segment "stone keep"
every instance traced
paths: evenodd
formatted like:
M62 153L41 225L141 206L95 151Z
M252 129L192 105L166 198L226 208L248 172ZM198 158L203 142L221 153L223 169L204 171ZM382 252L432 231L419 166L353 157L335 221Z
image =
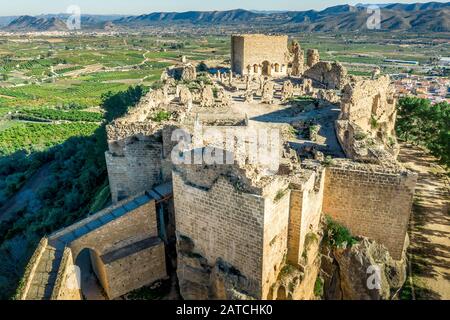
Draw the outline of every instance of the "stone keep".
M253 74L278 77L287 75L289 58L288 45L288 37L284 36L249 34L244 35L233 35L231 39L232 72L242 75Z

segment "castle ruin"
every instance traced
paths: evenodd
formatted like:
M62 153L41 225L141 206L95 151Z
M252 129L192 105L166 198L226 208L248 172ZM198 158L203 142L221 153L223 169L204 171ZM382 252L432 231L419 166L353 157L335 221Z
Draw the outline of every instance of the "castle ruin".
M402 167L396 160L398 147L393 128L395 124L395 98L387 76L372 80L349 77L342 65L319 61L315 52L308 53L310 64L305 66L297 47L298 75L288 76L288 36L240 35L232 37L232 74L208 76L211 82L189 92L189 99L179 99L181 90L167 72L165 88L149 92L124 118L117 119L107 126L108 147L106 158L113 205L96 214L42 240L28 266L19 295L20 299L82 299L82 292L70 283L77 279L73 267L81 250L89 249L93 269L108 298L113 299L157 280L172 276L178 283L183 299L312 299L315 282L321 267L320 239L323 235L323 217L328 216L345 226L355 235L369 238L384 246L395 261L404 260L405 240L417 176ZM261 129L279 131L279 142L270 158L279 165L254 163L248 150L264 148L262 141L250 142L252 133ZM202 94L207 86L221 92L208 98L209 104L204 104ZM170 115L168 119L157 122L155 115L162 111ZM264 83L247 76L254 74L268 76ZM218 160L227 158L232 161L205 162L205 156ZM223 143L222 137L232 134L232 143ZM270 93L272 101L264 101L264 95ZM193 161L199 154L204 160ZM180 132L186 133L180 141Z
M286 76L288 71L289 53L287 48L288 42L288 37L284 35L236 35L231 37L231 58L232 64L231 68L233 72L242 75L259 75L277 77Z

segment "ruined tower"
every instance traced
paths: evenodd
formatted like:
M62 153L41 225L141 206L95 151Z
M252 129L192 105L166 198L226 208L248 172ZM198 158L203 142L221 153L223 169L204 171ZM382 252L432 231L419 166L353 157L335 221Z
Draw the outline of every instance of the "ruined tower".
M277 77L287 75L288 63L288 36L278 35L244 34L246 35L233 35L231 40L232 72L243 75L253 74Z

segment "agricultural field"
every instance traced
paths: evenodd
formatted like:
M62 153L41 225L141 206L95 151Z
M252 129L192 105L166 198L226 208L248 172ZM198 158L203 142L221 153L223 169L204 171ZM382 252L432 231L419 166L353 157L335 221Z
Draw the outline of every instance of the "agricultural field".
M432 34L425 35L407 34L399 34L391 33L388 37L385 33L357 34L325 34L312 33L300 35L298 39L303 49L314 48L319 50L321 59L331 61L337 61L343 63L347 68L351 74L362 76L369 75L374 66L380 66L384 73L412 72L417 74L426 73L429 67L430 58L438 56L447 56L450 51L450 44L446 35ZM385 59L406 60L418 61L419 65L413 66L389 63L384 61Z
M93 37L89 36L55 38L51 37L21 39L12 37L0 38L0 115L5 113L5 108L12 110L18 107L52 107L76 104L87 108L99 105L103 94L109 92L120 92L132 85L141 85L148 86L159 78L162 70L178 61L182 54L194 61L213 59L223 60L228 57L229 38L219 38L207 37L198 39L180 38L161 38L129 35L120 37L108 36Z
M114 36L85 36L74 37L30 37L25 39L10 37L0 38L0 116L21 107L59 107L72 104L87 108L99 106L102 95L108 92L120 92L131 86L139 85L150 86L154 81L158 80L163 69L179 60L182 54L194 62L212 61L216 64L229 60L230 41L228 36L208 36L192 38L188 37L128 35ZM415 35L399 38L395 34L386 39L376 35L316 34L306 34L292 35L300 42L303 49L318 48L323 60L343 62L351 74L365 76L369 75L374 66L381 66L384 73L395 73L409 71L419 73L424 72L424 66L433 56L446 54L450 49L447 41L440 42L425 38L417 40ZM384 62L385 59L413 60L420 62L420 66L405 66Z

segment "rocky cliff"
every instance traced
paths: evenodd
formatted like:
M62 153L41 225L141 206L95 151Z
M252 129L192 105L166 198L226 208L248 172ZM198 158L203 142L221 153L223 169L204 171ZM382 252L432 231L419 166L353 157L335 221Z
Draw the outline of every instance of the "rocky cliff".
M324 280L324 299L331 300L389 300L397 298L397 293L403 285L406 279L406 256L404 250L403 257L400 261L393 260L384 246L366 238L358 238L358 243L350 247L344 249L332 248L324 246L322 250L321 276Z

